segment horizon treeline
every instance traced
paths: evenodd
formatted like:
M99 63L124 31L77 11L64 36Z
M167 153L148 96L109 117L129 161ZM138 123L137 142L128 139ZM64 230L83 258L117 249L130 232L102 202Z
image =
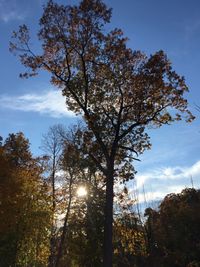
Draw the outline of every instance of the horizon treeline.
M83 130L77 126L67 131L62 125L54 125L43 137L41 147L43 151L39 157L34 157L31 152L29 141L22 132L9 134L4 141L1 137L0 148L0 267L101 267L103 260L103 241L105 194L105 180L91 159L84 152L84 137ZM113 242L114 253L113 258L113 266L118 267L200 267L200 233L199 229L200 221L200 189L187 188L178 194L169 194L162 200L157 209L147 208L144 213L137 209L137 201L130 195L129 188L126 183L119 183L115 186L114 205ZM79 188L85 188L85 194L77 194Z

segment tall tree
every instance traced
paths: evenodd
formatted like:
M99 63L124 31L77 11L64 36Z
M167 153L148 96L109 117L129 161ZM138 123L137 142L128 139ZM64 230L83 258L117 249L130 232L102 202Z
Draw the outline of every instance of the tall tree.
M55 267L59 267L63 254L64 245L66 242L66 237L68 233L69 217L70 219L71 208L75 195L74 190L75 192L74 186L75 188L76 181L79 175L79 170L77 170L77 167L79 163L79 158L75 149L71 141L72 140L65 140L65 147L63 148L62 163L63 168L62 168L65 173L64 178L65 176L65 190L66 194L64 198L64 221L59 242L58 249L55 261Z
M82 0L78 6L66 6L57 4L50 0L44 8L44 12L40 20L40 29L37 35L42 44L42 53L36 56L30 47L30 38L28 28L24 25L20 27L18 32L14 32L13 36L14 40L11 44L11 51L19 51L21 62L31 71L20 75L25 78L36 74L41 69L51 73L51 83L61 89L68 108L78 114L82 114L88 128L87 140L88 144L88 152L105 178L106 186L105 220L104 235L104 267L112 266L113 188L115 177L122 166L126 169L127 161L133 159L132 153L138 154L150 147L149 137L144 129L149 126L159 127L184 118L189 122L194 118L187 108L187 102L183 95L188 89L183 78L173 71L170 62L162 50L149 57L139 51L134 51L127 46L127 39L119 28L108 32L104 26L110 21L111 12L101 0Z
M56 223L57 225L56 216L57 210L56 203L57 205L56 188L56 183L60 182L56 180L60 169L59 163L63 148L63 136L65 135L65 131L63 126L59 124L50 127L47 133L43 135L42 141L42 145L41 147L47 157L48 157L47 168L49 175L49 181L51 185L52 208L52 219L51 240L51 246L50 251L51 251L49 259L49 267L53 267L55 263L54 263L56 251L56 229L57 231Z
M41 149L45 152L49 159L48 166L48 168L50 175L49 179L51 183L52 191L52 205L54 211L56 204L56 198L55 194L56 188L56 174L59 170L59 162L63 147L62 135L65 135L65 131L63 126L59 124L50 127L47 133L43 135Z

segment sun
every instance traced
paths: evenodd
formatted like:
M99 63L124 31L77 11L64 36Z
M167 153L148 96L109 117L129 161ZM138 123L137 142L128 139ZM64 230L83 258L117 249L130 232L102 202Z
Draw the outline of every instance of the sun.
M87 195L87 191L85 187L84 186L80 186L79 188L78 186L77 193L78 197L85 197Z

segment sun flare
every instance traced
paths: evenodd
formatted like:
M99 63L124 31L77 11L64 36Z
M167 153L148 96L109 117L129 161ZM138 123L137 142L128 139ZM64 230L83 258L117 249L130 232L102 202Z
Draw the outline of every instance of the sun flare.
M87 195L87 191L85 187L84 186L80 186L79 188L78 186L77 193L78 197L85 197Z

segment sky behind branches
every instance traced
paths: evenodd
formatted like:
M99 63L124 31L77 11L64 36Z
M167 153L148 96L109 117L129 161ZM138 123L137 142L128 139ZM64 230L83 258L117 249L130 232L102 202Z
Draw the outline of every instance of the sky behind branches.
M129 183L131 188L135 185L138 189L142 200L142 192L145 187L147 200L156 200L171 192L180 192L185 186L191 186L192 181L195 187L200 187L200 113L196 111L195 105L200 105L200 50L200 0L170 0L166 1L154 0L127 0L123 1L105 0L106 4L113 9L113 15L109 29L120 27L129 39L128 44L133 50L141 50L149 55L161 49L166 52L174 68L179 74L184 75L190 91L187 97L190 108L197 118L191 125L183 122L153 130L148 130L153 145L151 150L146 152L140 157L141 162L135 162L135 167L138 172L135 181ZM43 0L0 0L0 25L1 39L0 52L1 58L0 62L1 68L0 77L1 81L0 92L0 134L5 138L9 133L22 131L31 143L31 148L35 155L40 154L39 147L41 143L42 134L47 132L49 126L60 123L67 126L76 122L77 118L65 108L65 101L58 90L50 85L48 74L42 72L39 76L26 80L19 79L19 73L24 71L17 58L9 53L9 42L12 31L17 29L18 25L26 23L31 30L32 45L35 50L40 49L36 36L38 25L38 21L42 13L42 6L47 2ZM78 1L66 0L59 0L56 2L71 4L78 3Z

